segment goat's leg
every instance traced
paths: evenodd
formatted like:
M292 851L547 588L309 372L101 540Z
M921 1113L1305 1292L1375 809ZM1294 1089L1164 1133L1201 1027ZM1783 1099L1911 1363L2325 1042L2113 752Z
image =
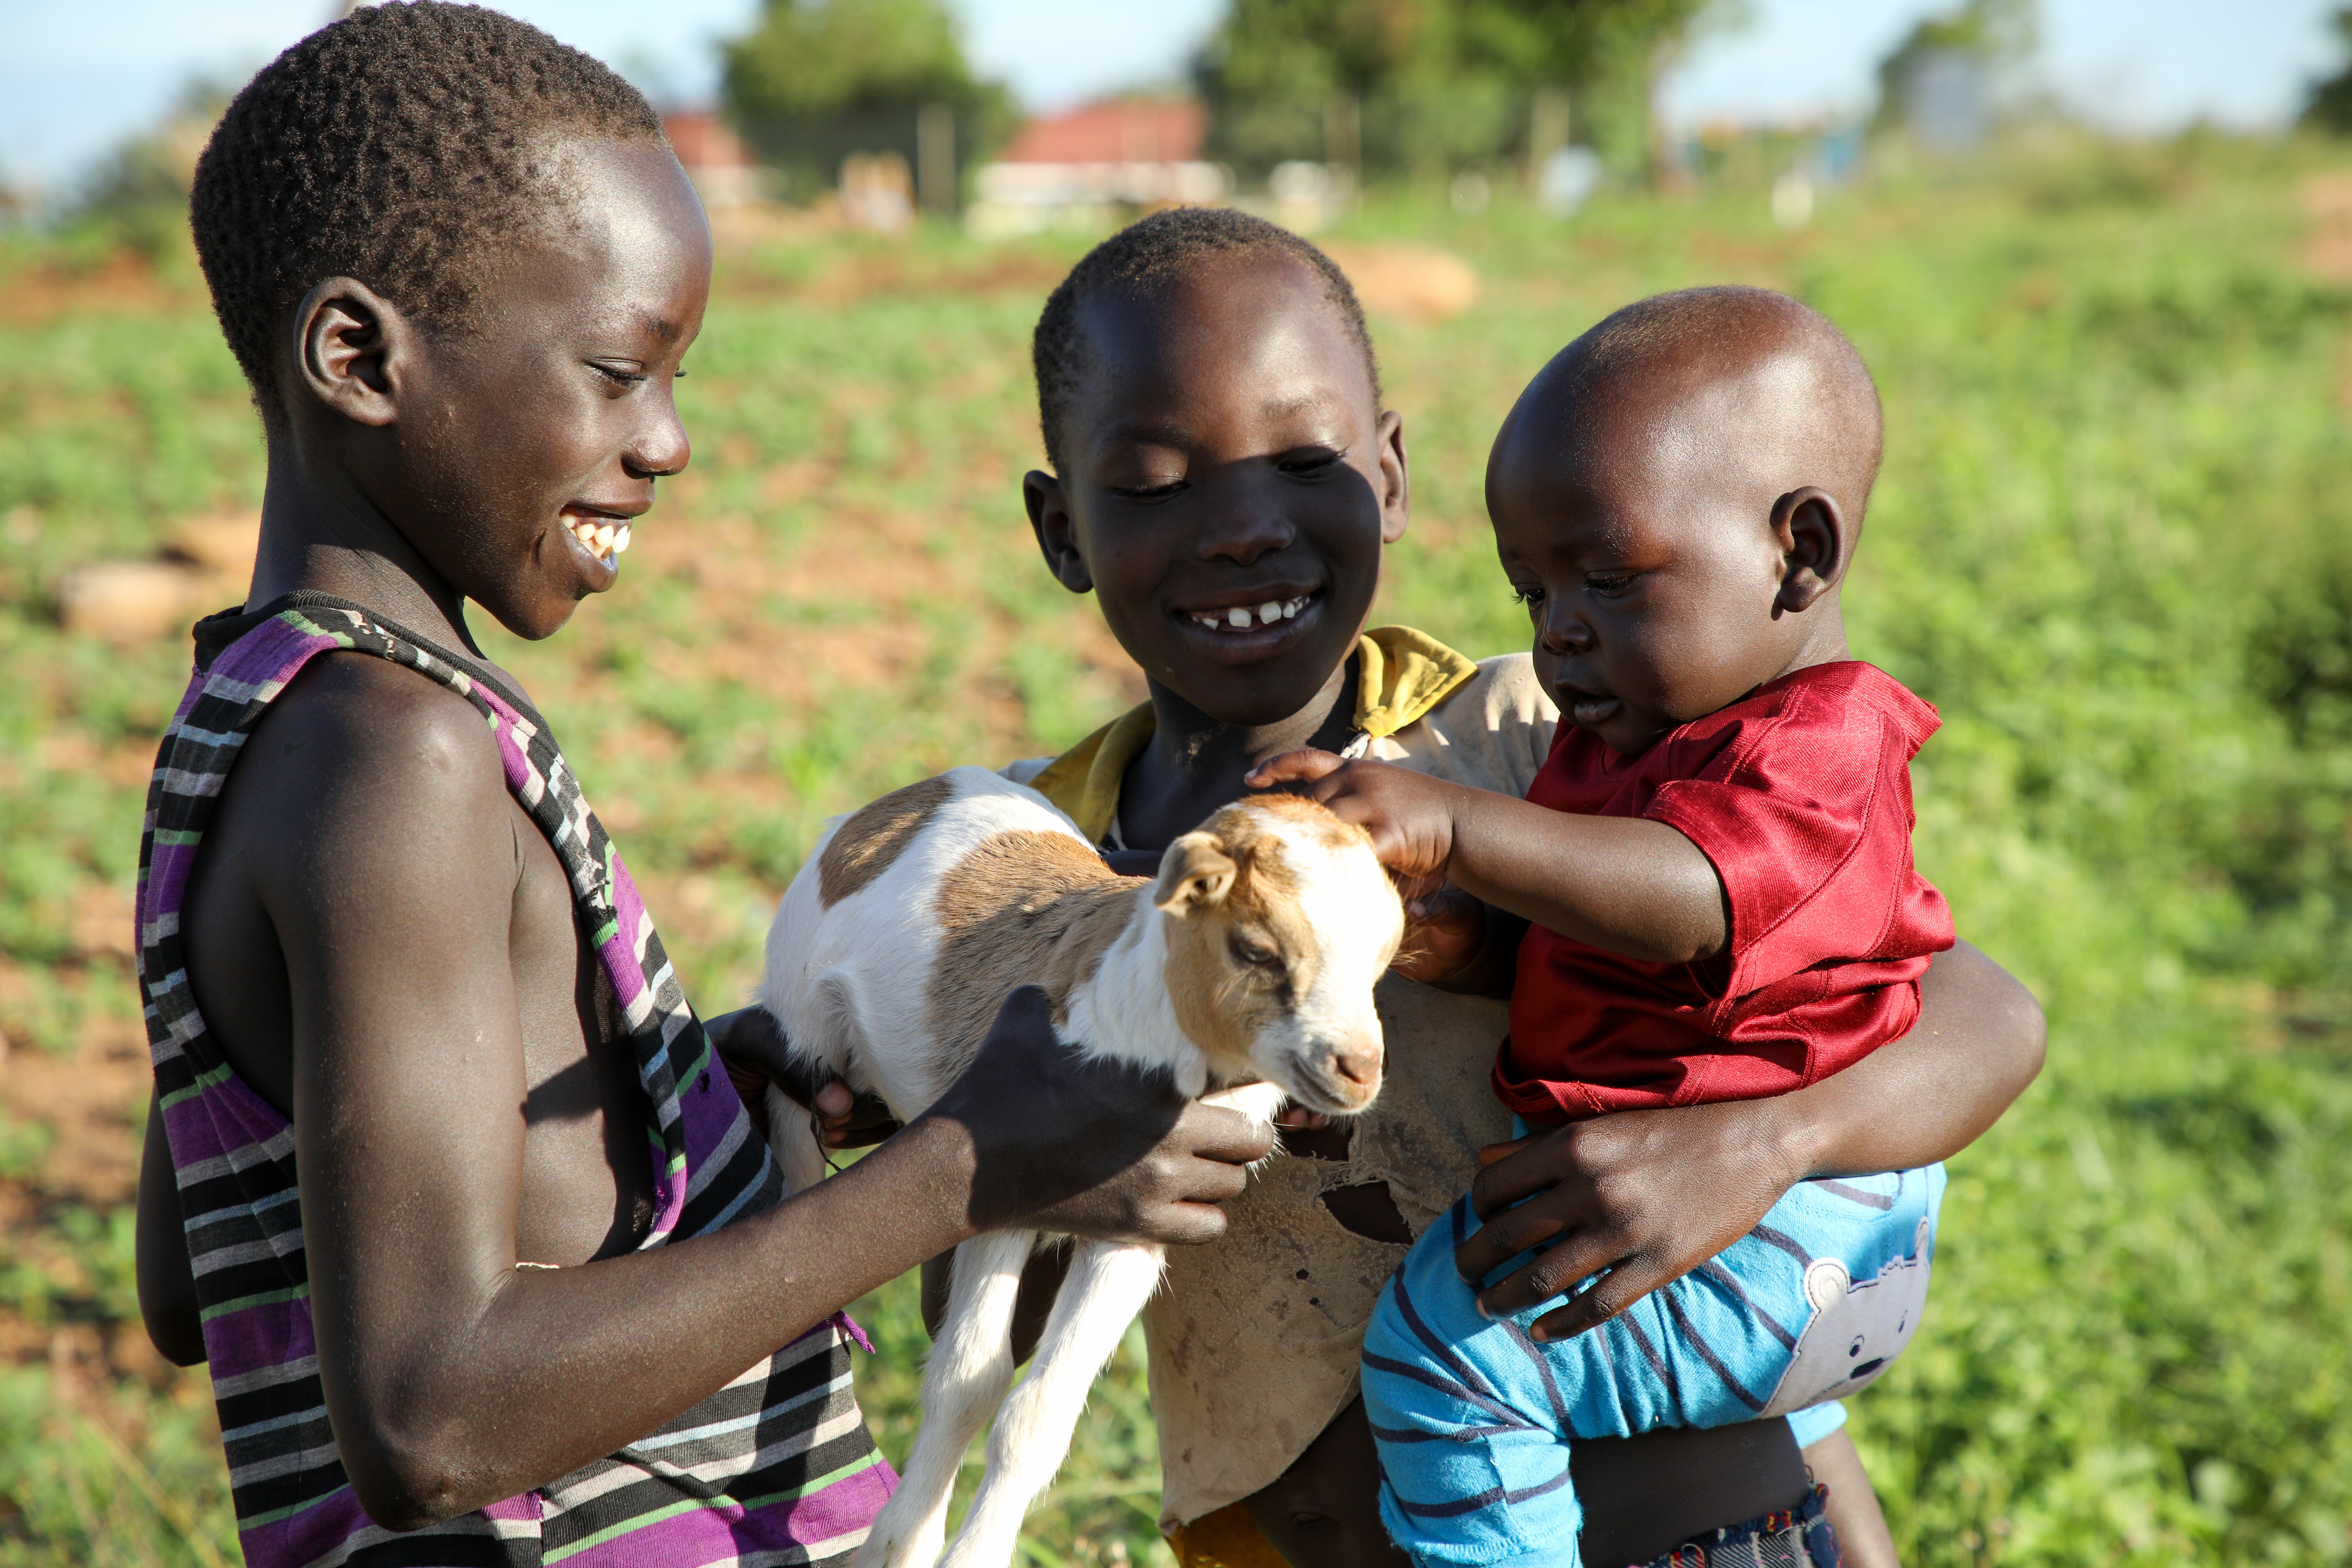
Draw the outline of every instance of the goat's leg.
M827 1176L824 1148L811 1124L813 1113L772 1083L763 1093L771 1130L770 1147L782 1167L789 1192L795 1194L810 1190Z
M922 1393L923 1419L898 1488L883 1508L856 1561L856 1568L929 1568L940 1554L954 1482L971 1441L1003 1399L1014 1373L1010 1333L1021 1274L1038 1237L1033 1231L1002 1231L984 1234L961 1246L955 1252L948 1312L927 1364Z
M1027 1508L1057 1473L1095 1379L1161 1277L1162 1257L1158 1247L1081 1242L1027 1375L1000 1411L991 1436L987 1468L972 1507L940 1568L1002 1568L1013 1559Z

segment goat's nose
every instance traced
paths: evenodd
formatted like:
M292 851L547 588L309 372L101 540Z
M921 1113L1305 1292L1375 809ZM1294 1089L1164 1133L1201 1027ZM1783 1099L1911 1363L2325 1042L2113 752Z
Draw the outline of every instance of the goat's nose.
M1333 1065L1338 1074L1351 1083L1360 1086L1376 1085L1381 1079L1383 1064L1383 1053L1379 1046L1341 1047L1334 1051Z

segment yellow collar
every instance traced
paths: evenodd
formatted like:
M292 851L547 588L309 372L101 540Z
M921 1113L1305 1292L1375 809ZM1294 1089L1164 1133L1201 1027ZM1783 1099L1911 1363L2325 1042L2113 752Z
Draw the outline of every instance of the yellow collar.
M1355 652L1359 679L1354 727L1374 738L1386 737L1418 721L1475 674L1476 663L1417 629L1402 626L1372 628L1360 638ZM1155 712L1148 700L1093 733L1053 762L1032 781L1032 785L1071 816L1091 841L1101 842L1115 820L1123 774L1150 742L1155 729Z

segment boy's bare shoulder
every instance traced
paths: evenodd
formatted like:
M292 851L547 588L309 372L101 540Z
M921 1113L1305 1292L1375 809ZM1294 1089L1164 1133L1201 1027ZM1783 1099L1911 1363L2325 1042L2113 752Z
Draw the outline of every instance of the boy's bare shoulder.
M360 812L388 826L402 820L447 824L449 811L481 809L506 797L503 765L493 734L478 709L458 693L373 655L351 653L316 658L293 679L249 738L239 763L239 793L264 780L293 789L310 809L293 811L289 827L303 822L339 823Z

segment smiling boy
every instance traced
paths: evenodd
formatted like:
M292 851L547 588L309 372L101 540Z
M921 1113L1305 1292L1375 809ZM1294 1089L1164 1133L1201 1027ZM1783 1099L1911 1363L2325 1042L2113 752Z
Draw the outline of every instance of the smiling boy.
M1039 992L1015 993L973 1070L936 1108L843 1176L790 1198L670 968L641 900L544 721L467 633L467 598L522 637L545 637L617 576L626 531L689 455L670 388L704 316L711 254L702 211L645 100L605 68L495 11L429 3L367 7L289 49L237 94L201 160L191 203L197 246L223 328L261 409L269 468L249 606L199 624L195 672L158 756L142 847L138 962L156 1075L139 1198L138 1289L151 1336L173 1362L209 1362L244 1554L255 1565L832 1562L855 1549L892 1484L852 1397L843 1306L948 1245L1015 1220L1136 1239L1202 1240L1263 1143L1234 1117L1180 1105L1165 1087L1072 1060L1055 1043Z
M1346 278L1307 241L1237 212L1175 211L1150 216L1097 247L1053 294L1034 334L1040 417L1049 467L1024 480L1028 512L1048 567L1071 592L1094 592L1107 622L1148 679L1150 700L1061 755L1013 765L1112 852L1149 857L1236 795L1256 763L1305 744L1369 756L1457 784L1520 794L1548 754L1559 716L1525 654L1474 662L1418 631L1368 627L1385 554L1409 521L1409 468L1401 416L1383 406L1370 338ZM1221 1244L1170 1257L1169 1288L1146 1310L1164 1476L1161 1517L1186 1563L1336 1564L1394 1560L1377 1514L1373 1442L1356 1391L1360 1340L1382 1282L1507 1134L1486 1080L1507 1021L1501 1005L1391 975L1379 993L1390 1058L1384 1093L1353 1125L1290 1133L1290 1153L1260 1168ZM1928 1023L1839 1079L1777 1100L1612 1117L1549 1149L1511 1152L1494 1169L1578 1210L1587 1240L1625 1264L1620 1283L1645 1289L1690 1269L1746 1232L1798 1178L1817 1169L1926 1163L1964 1146L2004 1109L2038 1067L2041 1027L2030 999L1979 953L1948 954L1923 985ZM1584 1446L1578 1471L1591 1539L1644 1560L1698 1531L1794 1503L1806 1475L1786 1423L1756 1423L1738 1433L1673 1433ZM1885 1535L1850 1444L1836 1434L1806 1451L1805 1460L1839 1475L1832 1500L1858 1542Z

